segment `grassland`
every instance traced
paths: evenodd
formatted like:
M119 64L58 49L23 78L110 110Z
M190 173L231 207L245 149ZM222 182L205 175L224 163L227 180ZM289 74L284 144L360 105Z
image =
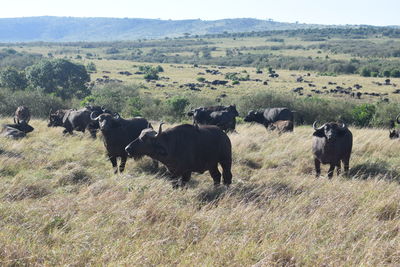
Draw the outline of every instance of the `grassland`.
M187 190L174 190L162 170L152 173L149 158L138 161L129 160L125 174L113 175L110 162L106 159L101 139L93 140L86 134L63 137L60 128L47 128L45 120L33 120L34 132L21 141L0 138L0 266L99 265L120 265L143 266L161 265L186 266L377 266L398 266L400 262L400 189L399 185L400 169L399 142L388 139L387 130L350 128L355 136L350 177L335 177L331 181L326 178L327 165L323 170L325 177L314 179L311 149L311 127L297 127L294 133L279 135L256 125L240 124L237 133L230 135L233 145L233 185L228 189L222 187L214 188L208 174L194 174ZM9 122L11 118L2 118L0 123Z

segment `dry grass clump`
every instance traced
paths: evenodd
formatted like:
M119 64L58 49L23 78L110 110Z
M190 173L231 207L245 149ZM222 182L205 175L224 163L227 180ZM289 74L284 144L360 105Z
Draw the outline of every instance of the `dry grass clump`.
M101 140L92 140L87 133L63 137L59 128L48 129L44 121L32 120L35 131L26 138L18 141L0 138L0 266L34 265L61 265L210 266L400 266L400 186L398 182L400 161L398 141L388 139L386 131L377 129L353 129L354 145L350 177L336 176L331 180L325 178L315 179L311 151L311 127L297 127L293 133L279 135L256 125L239 125L237 134L230 134L233 147L233 183L230 188L215 187L208 173L193 175L187 189L174 191L164 169L154 171L151 160L147 158L137 161L128 159L126 173L115 175L105 154ZM324 176L329 166L323 166Z

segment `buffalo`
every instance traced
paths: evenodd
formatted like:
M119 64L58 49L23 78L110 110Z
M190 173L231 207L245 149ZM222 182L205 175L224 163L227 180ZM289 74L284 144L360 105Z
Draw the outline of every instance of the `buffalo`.
M31 132L35 129L32 126L28 125L26 121L22 121L19 123L11 124L7 124L3 125L2 135L6 137L16 138L20 138L25 137L27 133Z
M230 131L234 131L236 126L236 117L240 115L237 110L235 105L230 105L228 106L220 106L202 107L194 109L187 113L188 116L193 116L193 124L208 125L215 125L219 127L226 132Z
M77 131L85 132L86 128L89 131L92 138L96 138L96 133L99 128L99 125L97 121L93 121L90 116L93 112L96 116L103 113L107 113L111 114L111 111L107 110L103 107L95 106L88 106L78 110L74 109L70 109L58 110L54 113L50 111L48 127L55 127L60 126L65 128L63 132L65 134L67 133L72 134L74 130Z
M221 181L221 174L217 167L219 163L223 171L223 183L228 187L232 181L231 167L232 161L231 143L229 137L219 127L208 125L203 126L184 124L162 131L161 123L158 133L152 129L144 129L138 138L129 144L125 149L129 155L138 158L148 156L163 163L175 178L181 177L181 181L176 181L175 186L184 186L190 179L192 172L202 173L208 170L214 182L214 185L219 185Z
M349 162L352 150L353 139L351 131L347 128L345 124L340 125L340 124L333 122L323 124L320 128L315 127L317 123L316 120L313 124L314 131L313 136L312 152L314 156L314 160L316 172L316 177L319 177L321 171L320 168L320 164L330 164L330 167L328 171L328 178L332 178L335 167L337 167L337 173L339 176L341 169L341 162L343 162L345 175L348 175L349 169Z
M117 158L122 158L119 167L120 174L124 171L128 155L125 148L129 143L138 138L143 129L151 128L151 124L145 119L140 117L133 118L128 120L120 118L120 117L117 113L113 115L107 113L103 113L95 117L95 113L93 111L90 116L92 120L99 123L100 130L103 136L104 145L107 151L108 156L116 173L118 173Z
M30 112L28 108L24 106L20 106L16 109L14 117L14 123L19 124L20 122L24 122L29 123L31 116Z
M278 121L291 121L293 126L294 115L293 117L293 112L286 108L269 108L259 111L255 111L253 110L249 111L247 116L245 117L244 121L247 122L255 122L259 123L263 125L264 125L268 130L270 125ZM293 132L293 127L289 130Z
M395 122L400 123L400 114L396 117L396 121L392 120L390 120L389 131L389 138L391 139L395 139L400 137L400 130L396 129L394 129L395 127Z

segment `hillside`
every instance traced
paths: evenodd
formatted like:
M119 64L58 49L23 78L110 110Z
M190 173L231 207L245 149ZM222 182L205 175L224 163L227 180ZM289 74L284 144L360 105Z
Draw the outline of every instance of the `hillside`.
M194 35L207 34L213 34L227 32L243 32L313 28L322 26L307 24L285 23L266 20L261 20L248 18L226 19L211 21L199 20L169 20L149 19L127 18L87 18L65 17L56 17L46 16L44 17L4 18L0 18L0 42L19 42L42 41L99 41L122 40L131 40L149 38L179 37L187 33Z
M230 134L233 146L233 183L230 189L214 188L208 173L194 175L186 190L174 190L164 174L150 171L151 160L146 159L136 162L130 159L124 175L114 175L100 139L93 141L88 135L77 134L71 137L63 137L60 128L47 128L44 120L33 120L34 132L21 141L0 139L0 266L39 265L61 265L210 266L296 266L398 266L400 262L400 247L399 224L400 220L399 153L399 142L388 139L388 131L378 129L352 129L354 136L353 156L350 163L351 177L314 178L311 151L311 126L296 128L294 133L278 135L256 125L238 125L238 134ZM8 122L12 118L2 118L0 123ZM321 170L326 177L327 165Z

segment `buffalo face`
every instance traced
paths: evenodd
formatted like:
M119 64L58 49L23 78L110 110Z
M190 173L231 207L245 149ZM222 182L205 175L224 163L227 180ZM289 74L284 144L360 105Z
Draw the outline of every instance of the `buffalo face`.
M250 111L249 111L247 116L244 119L245 122L252 122L257 121L258 118L260 114L259 113L261 112L257 112L252 110Z
M129 156L133 157L134 159L138 159L146 155L152 157L158 158L159 157L163 157L167 155L166 149L161 145L159 141L159 137L162 131L162 124L160 124L159 133L158 133L151 128L147 128L143 130L138 138L130 143L125 149Z
M389 135L390 139L394 139L399 138L399 131L395 130L389 130L390 134Z
M50 114L49 119L48 127L54 127L61 126L63 125L62 118L60 115L56 114Z
M119 114L114 114L114 116L110 114L106 113L100 114L99 116L95 117L94 116L94 112L91 113L91 118L93 121L97 121L99 124L99 128L103 131L107 131L113 128L117 128L120 125L118 121L120 118Z
M235 117L239 116L239 114L236 108L236 105L229 105L227 109L227 111L231 112Z
M336 138L342 136L345 132L347 128L345 124L341 125L341 126L336 123L326 123L317 129L316 124L316 120L313 125L313 127L315 131L312 135L319 137L325 137L328 141L332 141L332 142L336 140Z

